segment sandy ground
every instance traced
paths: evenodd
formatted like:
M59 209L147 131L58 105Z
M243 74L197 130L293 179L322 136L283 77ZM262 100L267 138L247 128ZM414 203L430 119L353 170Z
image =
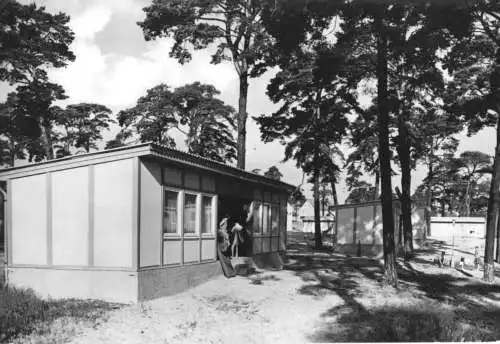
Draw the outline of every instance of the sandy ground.
M300 293L305 281L292 271L282 271L276 272L268 271L248 277L239 276L229 280L222 277L216 278L204 284L178 295L159 299L128 307L113 313L107 322L102 327L89 331L77 339L73 343L228 343L234 341L248 343L301 343L309 341L305 336L312 328L317 327L322 314L332 307L343 303L342 298L335 294L325 295L321 297Z

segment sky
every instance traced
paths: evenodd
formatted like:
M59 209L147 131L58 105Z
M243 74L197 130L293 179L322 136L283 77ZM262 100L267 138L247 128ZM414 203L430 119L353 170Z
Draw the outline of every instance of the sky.
M148 5L149 0L36 0L37 5L45 6L49 12L65 12L71 19L69 24L75 34L75 39L70 48L76 54L76 60L64 68L50 71L49 75L51 80L63 86L68 97L61 105L83 102L99 103L108 106L115 115L121 110L134 106L138 98L144 95L148 89L162 83L175 87L196 81L212 84L221 91L220 99L237 108L238 100L238 82L237 75L231 63L215 65L210 64L209 52L201 50L195 52L190 63L182 65L168 56L172 43L168 38L146 42L140 29L136 23L145 17L142 8ZM278 143L261 143L259 128L250 117L273 112L278 107L268 99L265 93L266 86L276 71L271 71L258 78L250 81L247 111L249 115L247 126L247 170L259 169L266 170L272 165L276 165L284 176L283 181L297 186L302 180L302 172L296 168L293 161L283 163L284 147ZM461 142L459 152L467 150L479 150L491 155L494 151L495 139L494 129L489 128L470 138L464 134L460 135ZM413 189L422 181L426 171L420 167L413 173ZM341 182L338 188L339 200L342 204L348 193L345 184ZM4 100L11 88L5 84L0 84L0 101ZM117 126L104 136L106 140L112 138L119 128ZM303 185L307 196L311 198L310 185ZM399 184L399 176L394 176L393 187ZM177 140L178 148L183 148L182 140ZM21 0L22 3L30 3L34 1Z

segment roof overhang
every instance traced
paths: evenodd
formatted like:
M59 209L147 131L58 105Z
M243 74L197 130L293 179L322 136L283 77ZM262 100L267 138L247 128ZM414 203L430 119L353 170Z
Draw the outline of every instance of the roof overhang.
M144 143L142 144L122 147L85 154L69 156L67 157L0 170L0 180L4 180L18 178L43 173L86 166L89 165L137 157L151 157L166 162L171 162L183 166L192 167L214 173L233 177L239 179L285 190L291 193L295 188L294 186L280 181L275 180L206 158L166 147L155 143Z

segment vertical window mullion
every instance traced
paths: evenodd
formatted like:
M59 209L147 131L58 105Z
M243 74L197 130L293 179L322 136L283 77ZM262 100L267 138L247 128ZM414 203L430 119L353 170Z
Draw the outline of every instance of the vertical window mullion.
M263 233L263 214L264 204L262 203L260 204L259 215L259 234L262 235Z
M195 219L195 234L198 236L202 235L201 234L201 230L202 212L204 211L202 208L202 195L198 193L196 196L196 200Z
M212 217L211 221L212 225L211 229L210 234L215 235L215 234L217 230L218 222L217 224L218 212L218 196L213 196L212 199Z
M179 193L178 200L178 205L177 214L178 218L177 229L177 234L179 234L183 237L184 229L184 191L180 191Z

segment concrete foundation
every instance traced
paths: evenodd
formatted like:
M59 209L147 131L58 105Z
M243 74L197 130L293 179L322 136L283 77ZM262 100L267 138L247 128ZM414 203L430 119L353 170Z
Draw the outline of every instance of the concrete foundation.
M33 289L40 296L46 298L48 297L57 299L64 298L99 299L112 302L129 303L137 302L138 288L137 279L137 272L129 271L93 270L50 268L9 267L7 270L9 284L16 287Z
M356 256L358 255L373 258L383 258L383 245L378 245L362 244L358 246L358 244L343 244L341 245L336 245L334 252L340 253L352 256Z
M272 252L268 253L264 253L252 256L254 262L256 266L262 269L282 269L283 267L283 262L279 253L277 252Z
M167 296L184 291L190 288L200 284L208 280L213 277L222 275L222 270L219 261L206 263L180 266L170 267L163 267L144 269L138 272L139 287L138 292L139 301L152 299L160 297Z

